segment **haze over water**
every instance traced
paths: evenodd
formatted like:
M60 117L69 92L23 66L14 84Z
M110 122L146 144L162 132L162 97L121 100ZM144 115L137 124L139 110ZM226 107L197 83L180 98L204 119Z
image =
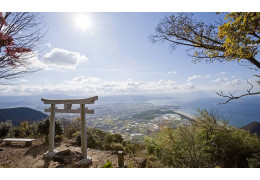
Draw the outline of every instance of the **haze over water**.
M260 99L259 95L254 97L249 97L236 100L232 101L227 104L217 105L216 104L220 102L224 102L226 100L219 98L208 98L197 100L190 101L186 102L185 101L165 100L154 100L150 101L151 103L161 105L180 105L181 107L180 111L182 111L187 113L194 114L193 115L197 113L197 108L204 109L211 111L212 109L218 111L221 116L223 115L224 119L229 120L230 124L234 126L239 128L251 122L256 121L260 122L260 109L259 111L260 103Z

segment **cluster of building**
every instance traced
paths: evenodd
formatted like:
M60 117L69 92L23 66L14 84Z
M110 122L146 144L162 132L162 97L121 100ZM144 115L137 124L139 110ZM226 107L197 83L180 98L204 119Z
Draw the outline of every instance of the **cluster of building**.
M92 115L87 115L86 118L87 126L100 129L110 133L118 133L122 135L126 140L132 140L137 141L142 140L145 136L150 135L158 131L163 127L169 126L174 128L183 123L187 123L190 121L184 118L178 114L160 114L156 115L154 119L149 119L133 118L134 114L149 110L159 110L157 109L168 110L173 108L170 106L161 106L150 104L111 104L107 105L92 107L95 109L95 113ZM71 118L71 115L67 117Z

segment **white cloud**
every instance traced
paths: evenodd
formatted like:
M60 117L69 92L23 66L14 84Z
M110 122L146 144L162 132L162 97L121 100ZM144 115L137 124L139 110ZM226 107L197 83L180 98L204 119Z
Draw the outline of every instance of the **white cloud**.
M79 63L88 61L87 56L83 55L78 52L74 52L62 49L57 48L53 48L50 52L45 54L42 59L39 59L39 53L36 51L34 51L21 55L21 58L27 58L27 63L31 66L27 66L31 69L35 69L52 70L76 69L76 68L79 64ZM18 70L19 71L24 70L28 67L22 67L16 70Z
M167 75L173 74L177 74L177 72L175 71L171 71L167 73L169 74Z
M84 76L80 76L76 77L69 81L64 81L69 83L75 85L78 83L80 82L81 83L97 83L101 81L101 79L96 77L90 77L86 78ZM77 83L75 84L73 83Z
M194 75L189 77L188 77L186 81L188 82L193 80L196 79L209 78L210 78L210 75L203 76L199 75Z
M105 81L97 77L89 77L79 76L63 82L56 84L46 84L36 85L22 84L13 86L9 86L4 89L0 89L0 93L4 94L13 95L23 95L47 93L61 93L71 95L102 95L125 94L150 94L182 92L192 91L196 87L190 83L182 84L178 84L174 81L170 80L148 81L149 82L139 81L135 81L130 79L123 81Z
M19 82L24 83L28 82L28 80L24 79L20 79Z
M227 73L228 72L222 72L218 73L218 75L223 75Z
M191 84L193 83L188 82L188 83L180 85L179 88L180 89L187 89L191 90L195 88L195 85Z
M222 84L224 86L236 86L241 84L241 80L237 79L233 80Z
M186 81L188 82L189 81L196 79L202 78L202 76L200 75L194 75L189 77L188 77Z
M212 80L212 82L217 83L224 82L228 80L228 78L218 78L214 80Z
M198 91L214 91L222 90L227 92L240 89L243 90L248 88L246 81L242 81L238 79L230 80L230 81L226 78L218 78L213 80L217 84L207 83L194 84L190 82L178 83L176 81L163 79L156 81L136 81L132 79L127 79L123 81L106 81L98 77L89 77L79 76L77 77L71 78L62 82L53 84L51 83L46 83L44 84L40 82L37 84L31 85L28 80L26 83L22 83L18 85L5 85L4 88L0 86L0 93L3 95L24 95L47 94L51 93L60 94L75 95L79 96L88 95L103 95L136 94L140 94L144 95L178 93ZM202 76L205 78L207 76Z
M46 43L46 45L47 47L51 47L52 46L51 43Z
M62 49L56 48L55 48L50 51L50 52L45 54L41 60L41 64L42 63L49 68L54 68L71 69L75 69L80 62L84 62L88 60L86 56L85 55L81 55L79 52L74 52Z

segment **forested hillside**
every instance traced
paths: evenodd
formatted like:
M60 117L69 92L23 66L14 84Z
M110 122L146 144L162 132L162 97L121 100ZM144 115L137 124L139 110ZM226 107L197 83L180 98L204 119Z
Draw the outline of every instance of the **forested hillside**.
M253 134L253 133L257 133L258 136L260 136L260 123L258 122L251 122L251 123L241 128L242 129L249 131Z
M46 118L47 116L47 115L39 111L36 111L36 110L24 107L19 107L19 108L1 109L0 110L0 122L2 121L11 120L14 126L15 125L19 125L20 123L21 122L26 120L29 121L38 121Z

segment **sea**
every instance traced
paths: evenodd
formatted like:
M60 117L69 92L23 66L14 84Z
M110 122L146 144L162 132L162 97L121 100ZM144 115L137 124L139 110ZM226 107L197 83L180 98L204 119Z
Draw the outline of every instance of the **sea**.
M223 119L230 122L229 123L229 124L238 128L240 128L252 122L257 121L255 122L260 122L260 96L248 96L250 97L245 97L235 100L230 101L226 104L218 104L226 101L225 100L224 98L211 98L199 99L188 101L176 101L172 99L166 100L153 100L149 102L154 104L161 105L176 105L180 106L179 112L180 111L191 114L192 115L196 115L198 111L197 112L198 108L201 109L205 109L210 112L214 111L216 113Z

